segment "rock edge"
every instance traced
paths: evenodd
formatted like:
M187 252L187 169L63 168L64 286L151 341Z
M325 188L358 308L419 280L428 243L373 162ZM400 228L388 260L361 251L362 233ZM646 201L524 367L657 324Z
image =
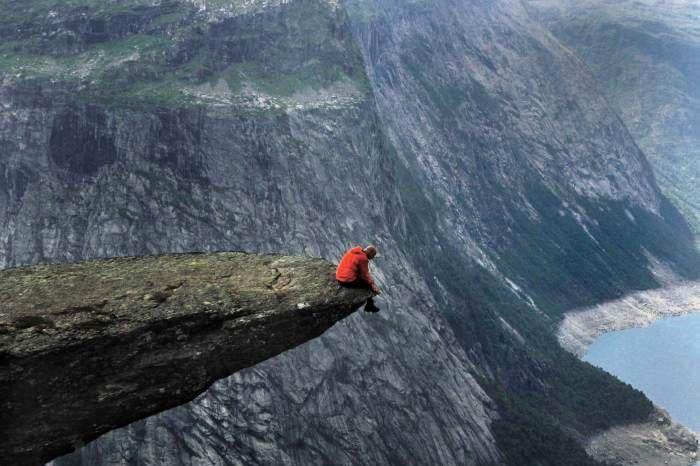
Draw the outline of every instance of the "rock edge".
M68 452L110 430L194 399L215 381L314 338L357 309L371 294L367 291L340 288L334 280L334 265L321 259L227 252L110 259L76 264L46 265L0 271L0 397L3 415L0 430L3 443L0 464L37 465Z

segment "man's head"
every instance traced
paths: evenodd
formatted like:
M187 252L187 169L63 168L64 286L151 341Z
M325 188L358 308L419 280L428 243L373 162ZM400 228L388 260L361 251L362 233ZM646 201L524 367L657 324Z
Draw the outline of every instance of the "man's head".
M377 250L376 246L372 245L368 245L364 250L364 252L369 260L372 260L377 254Z

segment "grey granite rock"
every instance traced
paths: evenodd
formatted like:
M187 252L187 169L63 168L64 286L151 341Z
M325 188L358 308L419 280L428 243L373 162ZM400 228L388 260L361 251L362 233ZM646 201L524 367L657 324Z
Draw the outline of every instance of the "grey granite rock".
M281 256L260 256L238 253L220 253L124 258L73 264L11 269L0 272L3 287L0 302L0 395L3 417L0 432L3 442L1 464L34 465L47 461L111 430L196 398L215 381L313 339L358 308L370 295L369 291L338 287L334 277L334 266L322 260Z
M615 107L654 167L660 187L688 218L696 234L700 231L700 216L698 182L700 175L700 95L696 84L700 79L700 32L696 26L700 21L700 10L697 3L691 0L656 2L652 0L607 2L598 0L527 0L532 12L565 44L579 55L597 79L610 102Z

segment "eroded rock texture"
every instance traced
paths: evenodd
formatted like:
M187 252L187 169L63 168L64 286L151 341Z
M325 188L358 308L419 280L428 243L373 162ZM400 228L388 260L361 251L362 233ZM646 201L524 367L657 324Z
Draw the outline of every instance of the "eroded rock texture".
M323 260L280 256L261 256L239 253L217 253L116 259L75 264L12 269L0 272L0 393L3 415L0 431L3 442L1 464L37 465L111 430L194 398L217 380L315 338L356 309L371 295L368 291L340 288L334 280L334 266Z

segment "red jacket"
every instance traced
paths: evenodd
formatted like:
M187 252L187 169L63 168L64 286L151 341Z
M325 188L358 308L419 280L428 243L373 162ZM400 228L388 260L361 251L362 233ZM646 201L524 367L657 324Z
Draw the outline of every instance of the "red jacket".
M362 248L358 246L351 249L346 252L337 268L336 275L336 279L342 283L348 283L358 281L366 282L374 290L375 285L369 271L369 260Z

